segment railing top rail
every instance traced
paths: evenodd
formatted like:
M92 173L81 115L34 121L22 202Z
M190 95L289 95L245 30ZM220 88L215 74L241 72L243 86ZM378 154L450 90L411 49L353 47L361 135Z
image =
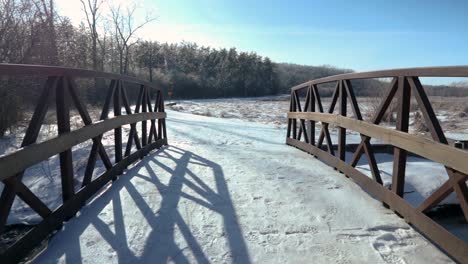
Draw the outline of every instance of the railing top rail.
M134 77L128 76L112 73L89 70L84 69L64 67L52 66L39 65L17 64L10 64L0 63L0 76L21 76L25 75L38 76L64 76L84 78L100 78L120 80L128 82L133 83L144 85L151 87L156 88L154 84Z
M322 78L309 81L295 86L290 89L292 90L296 90L304 88L310 85L326 83L341 80L363 79L378 78L383 78L405 76L432 77L468 77L468 66L445 66L443 67L429 67L407 68L393 69L363 72L341 74Z

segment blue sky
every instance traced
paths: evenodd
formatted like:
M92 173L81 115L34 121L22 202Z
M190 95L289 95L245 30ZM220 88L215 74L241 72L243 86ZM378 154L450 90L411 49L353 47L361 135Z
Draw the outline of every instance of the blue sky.
M292 1L268 0L142 0L137 2L141 8L139 12L150 11L159 18L140 32L140 37L167 42L192 41L216 47L234 47L243 51L254 51L275 61L312 65L330 65L362 71L388 68L453 65L466 65L468 60L468 1L458 0L429 0L359 1L351 0L347 1L329 0L325 1L301 0ZM70 7L70 16L77 16L77 8ZM68 5L72 7L71 0L58 0Z

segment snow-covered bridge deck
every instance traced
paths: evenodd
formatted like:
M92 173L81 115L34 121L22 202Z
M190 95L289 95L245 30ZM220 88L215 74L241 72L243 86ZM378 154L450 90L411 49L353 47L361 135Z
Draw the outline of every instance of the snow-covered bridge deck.
M284 144L285 130L255 123L198 116L168 111L169 146L156 151L128 170L104 193L81 210L80 215L70 220L50 241L47 249L34 260L38 263L158 263L171 261L178 263L224 263L228 262L245 263L363 263L446 263L452 261L391 211L386 209L341 174L305 153Z

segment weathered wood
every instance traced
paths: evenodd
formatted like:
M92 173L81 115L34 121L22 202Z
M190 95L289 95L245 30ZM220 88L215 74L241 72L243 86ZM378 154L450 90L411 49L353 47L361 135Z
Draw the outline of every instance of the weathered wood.
M379 124L384 116L395 95L397 90L398 90L398 78L393 78L387 91L387 92L383 98L382 102L381 102L377 111L374 115L371 122L374 124ZM370 142L370 138L365 136L364 138L355 152L352 159L351 164L354 168L356 166L364 150L364 144L369 144Z
M164 140L160 140L148 145L134 153L123 159L109 170L96 178L96 179L80 190L66 202L59 207L50 215L29 231L19 240L0 254L3 263L16 263L26 255L52 232L61 226L64 221L75 215L78 211L85 203L89 199L113 178L121 173L121 171L147 154L152 150L160 147L164 144Z
M138 151L142 147L137 133L136 123L133 123L129 125L131 126L124 156L129 156L131 152L132 144L134 143L132 143L134 140ZM128 98L125 87L122 87L121 91L122 95L122 101L127 114L127 115L131 115L132 111L129 104Z
M309 139L308 138L305 124L305 120L301 119L300 120L300 127L299 131L298 140L302 139L301 138L301 135L304 134L304 139L306 143L309 143ZM298 95L296 91L295 96L297 111L302 112L302 109L300 100ZM307 103L309 95L309 93L307 93L306 98L306 103ZM307 106L308 105L304 106L307 107Z
M163 110L161 107L162 96L162 92L160 91L158 91L155 103L155 112L163 112ZM161 139L162 137L163 132L162 131L162 119L159 119L158 122L157 135L157 139Z
M297 119L293 119L292 127L293 133L293 138L296 139L297 139ZM296 112L297 110L295 95L295 92L291 92L291 96L293 112Z
M338 130L338 156L340 160L345 161L345 157L346 133L346 128L340 126ZM339 108L339 114L342 116L347 116L347 97L343 81L340 81L339 88L339 101L340 99Z
M321 147L323 143L324 138L326 138L328 147L332 145L332 143L329 130L328 129L328 124L326 123L322 123L322 127L317 144L318 147ZM328 113L332 113L335 109L336 102L338 101L339 89L340 82L337 82L334 90L333 91L332 99L330 105L328 109ZM323 110L322 104L320 100L319 93L316 86L315 85L316 92L315 96L317 99L317 103L319 103L319 108L321 113L325 112ZM328 148L330 152L330 154L334 155L333 149L332 148Z
M167 119L163 118L161 120L161 124L163 129L162 130L162 137L164 140L164 144L167 145L168 143L167 137L166 120ZM160 101L159 99L160 105L160 112L165 113L165 109L163 95L161 91L160 96Z
M70 117L69 100L66 92L68 84L64 79L64 77L61 77L56 88L56 104L57 122L58 132L59 136L70 132ZM61 176L62 190L62 197L64 202L70 199L74 194L74 177L72 157L72 153L71 148L69 148L59 153L60 165Z
M52 212L34 193L21 182L17 182L16 188L17 190L17 195L36 212L43 218L45 218L51 214Z
M50 95L54 90L58 80L56 77L49 77L46 81L36 106L31 120L27 129L21 145L21 147L25 147L36 142L42 124L48 109ZM17 182L20 182L23 176L24 169L9 174L7 170L0 170L5 177L0 180L7 180L11 182L4 182L5 184L4 188L0 197L0 232L3 230L16 195L16 190ZM11 175L15 175L8 179Z
M68 85L69 91L69 93L85 125L89 125L92 124L92 120L85 106L82 104L80 99L76 91L76 85L73 79L72 78L68 78L67 77L69 86ZM92 139L93 143L93 144L97 145L99 154L102 161L106 168L106 169L110 169L112 166L112 164L102 144L101 139L100 137L96 137Z
M288 120L287 133L287 138L290 138L291 137L292 125L292 119L288 119L290 118L286 119ZM294 112L293 107L293 97L291 92L290 101L289 112Z
M424 118L427 125L431 133L433 139L443 144L449 144L445 136L438 120L427 96L424 90L422 85L417 77L408 77L409 84L413 90L417 101L419 105ZM455 191L466 220L468 222L468 189L465 182L459 182L454 174L457 172L445 166L445 168L449 177L449 181L452 185L451 191ZM431 208L427 207L422 209L424 211L430 209L437 204L432 203L431 201L426 204L431 206ZM450 193L440 192L441 195L445 198ZM435 201L441 201L444 199L436 198L431 198Z
M44 219L40 224L35 226L15 243L0 254L1 263L16 263L22 258L52 231L61 226L63 222L73 216L85 203L93 195L112 178L119 174L131 163L146 155L151 150L167 143L165 124L164 104L161 97L159 102L162 111L153 114L148 91L146 98L141 97L141 102L149 109L149 113L131 114L127 98L122 86L124 80L141 85L147 90L153 85L134 78L117 75L77 69L58 67L23 65L8 65L0 64L0 75L39 75L48 77L25 135L21 148L9 154L0 156L0 179L5 184L0 200L0 230L4 227L16 195L28 205ZM21 181L25 169L58 154L60 155L60 164L63 204L53 212L27 187ZM94 123L79 96L73 77L112 78L107 96L99 122ZM117 132L116 137L116 164L113 166L101 142L103 133L112 130L118 131L124 124L130 124L135 132L131 137L135 140L138 150L122 159L122 143ZM92 138L93 143L83 182L83 187L75 193L73 176L72 147ZM135 123L148 120L155 121L156 118L162 125L164 138L149 144L143 149L139 143ZM35 143L48 108L49 99L54 91L57 117L58 136L39 143ZM70 109L74 104L83 121L84 127L71 131L70 122ZM91 180L98 153L107 169L104 174L93 181ZM109 107L113 101L115 117L108 119ZM121 117L121 103L125 104L126 110L129 115ZM152 129L155 137L155 128Z
M46 76L50 77L55 76L62 76L78 78L110 79L124 81L130 83L141 84L146 86L151 87L156 89L155 84L153 83L136 78L126 75L121 75L112 73L81 69L73 68L52 66L38 65L16 64L10 64L0 63L0 76Z
M147 121L145 120L146 121L142 121L141 125L142 137L142 146L146 146L147 144ZM141 103L142 111L143 113L147 112L147 103L146 105L147 90L148 90L146 86L142 86L143 90L143 95L141 99L142 100Z
M90 153L85 171L85 174L83 180L82 187L91 182L93 173L95 167L99 145L98 143L102 140L102 134L98 136L98 142L94 143L93 143ZM115 90L116 89L117 81L111 80L106 97L100 117L100 120L104 120L108 118L109 109L113 99Z
M306 107L305 111L314 112L315 112L315 96L313 90L312 92L312 87L310 87L308 88L309 100L309 106L308 110ZM310 144L315 145L315 121L311 120L309 122L309 138Z
M120 126L143 121L144 120L166 118L166 113L162 112L148 112L129 115L123 115L116 117L110 118L104 121L97 122L91 125L70 132L58 137L39 143L28 146L20 149L7 155L0 157L0 171L5 172L5 173L0 174L0 180L6 179L17 173L50 157L64 151L89 139L97 136Z
M302 142L296 137L287 136L287 144L297 147L310 153L352 178L365 189L405 218L459 262L463 263L468 262L468 245L437 224L423 213L432 208L446 198L450 193L455 192L466 219L468 222L468 187L466 183L468 179L468 153L447 145L447 141L430 103L417 76L462 76L458 68L441 68L406 69L339 75L306 82L292 88L290 93L295 94L301 89L312 89L314 96L318 93L317 85L333 81L337 83L328 114L325 114L321 106L320 97L316 97L319 112L300 113L293 106L288 114L288 120L308 120L322 123L322 128L316 146ZM403 199L406 163L408 152L444 165L449 176L448 180L416 209ZM384 77L393 77L390 86L377 111L369 122L362 121L358 103L352 89L350 80L355 79L381 78ZM383 186L374 153L373 147L370 143L370 138L374 138L389 146L394 146L394 163L392 189L388 190ZM412 89L434 141L408 133L410 105ZM361 143L355 147L355 152L349 166L343 159L343 150L348 148L341 132L342 128L353 130L361 134ZM398 98L397 130L378 126L396 94ZM329 154L322 145L326 137L329 124L339 127L338 144L338 156ZM371 179L354 168L364 152L367 155L373 178ZM346 104L342 98L346 89L346 96L350 98L351 108L357 121L346 117ZM335 105L339 101L339 115L332 115ZM296 101L291 98L291 105ZM452 71L458 71L457 75Z
M314 84L320 84L338 81L347 79L348 80L361 79L382 78L404 76L434 77L468 77L468 66L449 66L447 67L431 67L409 68L394 69L377 71L366 72L352 73L341 74L323 78L317 79L300 84L291 88L292 91L304 88Z
M114 133L115 155L115 163L118 163L121 159L122 161L122 127L120 126L115 128L114 129ZM114 111L114 116L118 117L119 116L121 115L121 99L120 101L121 94L120 90L121 90L122 83L119 81L118 83L117 81L116 89L114 93L113 103Z
M361 121L346 117L334 114L312 112L302 113L293 112L287 114L289 118L299 118L307 120L311 119L316 121L329 123L341 126L372 138L376 138L385 144L389 144L416 154L420 156L447 166L463 173L468 174L468 152L428 139L407 133L375 125L365 121Z
M302 106L296 90L295 94L295 98L296 102L298 105L297 110L298 108L298 112L302 112ZM298 137L296 138L299 140L301 140L303 131L302 121L304 120L299 120L300 124L299 125ZM306 98L308 97L308 93L306 96ZM307 104L307 99L306 101ZM306 131L305 133L307 133Z
M335 167L349 176L359 185L377 199L382 201L389 205L394 210L403 216L405 220L412 224L420 231L424 233L427 237L433 241L443 250L448 253L454 258L461 263L468 263L468 244L445 229L423 213L417 210L406 201L395 193L389 190L366 175L337 158L314 146L288 137L287 144L293 146L309 153L317 157L325 162L329 165Z
M368 161L371 172L373 177L379 184L383 184L381 177L372 147L370 143L365 136L361 135L361 138ZM344 83L348 97L350 98L351 106L354 115L357 120L363 120L356 97L354 93L352 85L350 81L346 80ZM351 166L354 167L356 166L357 163Z
M150 127L149 131L148 142L151 143L153 139L153 137L156 138L156 123L154 119L151 119L150 122ZM146 100L146 104L147 102L149 112L155 112L157 107L156 106L155 104L154 109L153 108L151 104L151 94L149 89L148 91L148 95Z
M397 119L396 130L404 132L408 132L409 124L410 103L411 99L411 90L407 81L405 77L398 77L398 102ZM407 156L407 152L405 148L396 147L394 151L393 176L392 174L392 191L403 198L404 192L405 176Z

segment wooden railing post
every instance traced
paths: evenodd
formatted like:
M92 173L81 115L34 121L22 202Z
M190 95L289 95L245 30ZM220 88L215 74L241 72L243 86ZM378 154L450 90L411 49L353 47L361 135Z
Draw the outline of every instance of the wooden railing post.
M14 243L5 246L0 253L1 263L17 263L53 231L58 229L66 221L75 215L86 202L111 180L115 180L130 164L142 158L153 150L167 144L164 107L161 95L153 109L150 100L149 87L154 87L150 83L126 76L75 69L48 66L0 64L0 76L40 76L48 78L42 91L20 148L10 153L0 156L0 179L4 185L0 198L0 232L4 229L14 201L17 196L42 218L40 222L31 227L29 231L15 239ZM22 180L25 170L56 155L59 155L59 160L62 194L62 203L52 211ZM78 93L79 89L74 81L76 77L89 78L103 78L111 80L100 118L102 121L94 123ZM75 187L72 148L91 139L92 144L81 187L75 191ZM54 99L58 132L58 137L48 138L41 142L36 142L49 107L50 99ZM139 113L140 105L145 113L133 114L123 84L124 80L142 86L135 112ZM111 162L101 141L104 133L114 130L115 164ZM137 134L136 123L151 121L150 141L142 148ZM125 158L122 157L122 128L128 124L131 128ZM85 126L72 129L70 111L74 105ZM98 154L107 171L92 179L98 156ZM155 122L156 118L162 132L157 136ZM131 153L131 145L134 140L138 151ZM109 119L108 114L112 103L114 116ZM122 116L121 109L123 103L128 115ZM145 128L145 138L149 136ZM157 107L160 113L154 113ZM55 98L50 97L55 93Z
M143 91L141 102L142 112L147 112L147 105L146 101L148 89L147 88L145 85L142 85L141 88ZM142 146L146 146L147 144L147 121L142 121L141 127L142 133Z
M468 67L441 67L439 68L420 68L344 74L310 81L291 88L290 112L288 116L288 136L285 143L309 153L322 160L327 164L350 177L374 197L382 201L384 205L403 217L454 258L461 263L468 263L468 244L428 216L426 212L438 205L451 194L455 194L466 220L468 220L468 187L466 183L468 179L468 154L449 145L429 99L418 77L468 77ZM407 157L410 152L444 166L449 178L436 190L417 206L404 199L405 175ZM392 77L389 87L377 109L370 120L363 120L356 97L352 89L351 80L361 79L384 78ZM384 144L382 150L386 152L388 146L393 147L394 156L392 182L390 190L384 186L380 174L371 139L377 140ZM412 92L434 141L408 132ZM323 109L316 86L331 82L337 82L327 114ZM346 162L345 158L346 138L345 133L348 129L360 133L361 141L354 152L351 162ZM386 115L390 105L397 97L397 113L396 130L378 126ZM338 154L334 156L328 128L329 124L338 127ZM367 157L367 161L372 177L356 168L364 152ZM311 122L321 122L322 128L316 146L312 145L314 141ZM306 104L301 112L297 94L303 94L307 88ZM290 137L295 119L301 123L298 133ZM348 97L355 119L347 117L347 103ZM308 130L310 142L301 140L302 132ZM318 112L312 111L314 99L317 100ZM334 115L335 104L339 104L339 115ZM328 154L322 146L325 139L327 140ZM302 126L303 121L307 121L307 130Z
M297 92L293 91L291 93L291 99L293 103L292 104L292 112L296 112L297 110L297 105L295 93ZM293 139L297 139L297 120L295 117L292 121L293 133Z
M115 153L115 163L121 162L122 158L122 127L119 127L114 129L114 133ZM114 98L113 102L114 114L116 117L121 115L121 99L120 101L122 82L117 80L116 89L114 92Z
M167 133L166 124L166 120L165 118L161 120L163 122L161 122L163 129L163 135L164 141L167 146L168 142ZM164 97L164 96L161 91L160 101L161 107L161 112L165 112Z
M49 106L49 99L57 84L58 78L56 77L48 77L42 91L25 135L22 142L21 147L25 147L36 142L41 126L43 122ZM17 187L21 181L24 174L24 171L4 181L5 184L0 197L0 233L6 224L8 216L15 198L17 194L20 195L17 191Z
M315 97L314 93L312 89L312 85L311 84L308 88L309 100L309 105L308 109L304 109L306 110L304 111L315 112ZM308 122L309 126L308 128L309 132L309 141L311 145L315 145L315 125L316 125L315 121L312 120Z
M397 117L396 130L404 132L408 132L409 123L409 119L411 96L411 89L405 77L398 77L398 87L397 98L398 102ZM394 161L393 168L392 185L392 189L398 196L403 197L404 193L405 175L407 156L407 151L401 148L395 147L394 150Z
M56 87L56 102L57 124L59 137L61 134L70 133L70 120L69 97L67 91L68 82L66 81L64 77L60 77L58 83ZM74 177L72 158L72 153L71 149L67 149L67 150L59 154L60 162L61 179L62 187L62 194L63 202L65 202L71 198L74 194L74 182L73 175Z
M292 125L292 120L291 118L287 118L288 122L287 131L287 138L290 138L291 137ZM289 112L293 112L293 100L294 100L292 95L292 91L291 94L290 99Z
M342 127L339 127L338 136L338 151L339 159L343 161L345 161L346 138L346 128ZM345 88L343 81L340 81L339 86L339 101L340 99L339 108L339 113L342 117L347 115L347 98Z

